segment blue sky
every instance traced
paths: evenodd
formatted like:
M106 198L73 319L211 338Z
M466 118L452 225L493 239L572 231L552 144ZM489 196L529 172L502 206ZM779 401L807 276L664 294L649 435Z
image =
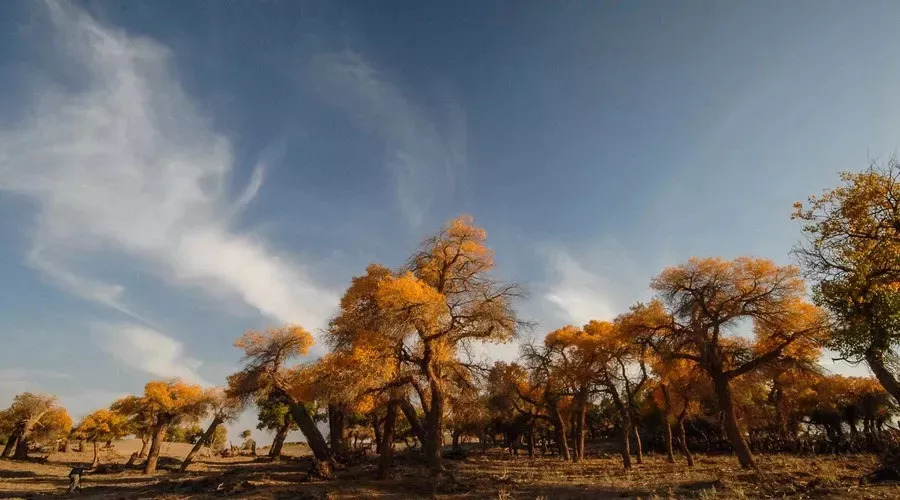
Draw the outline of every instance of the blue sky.
M539 322L538 336L565 323L610 317L647 296L650 276L693 255L759 255L787 264L800 230L790 219L791 204L836 183L838 170L856 170L896 152L900 138L900 33L894 27L900 8L895 2L291 2L254 3L177 1L52 3L9 1L0 3L0 335L0 402L25 389L58 394L76 416L140 388L149 379L175 375L205 383L221 383L240 360L231 342L246 329L297 321L314 330L326 323L342 290L370 261L399 266L419 240L459 213L470 213L488 232L501 276L526 284L532 295L520 308L521 316ZM515 345L492 349L495 357L512 357Z

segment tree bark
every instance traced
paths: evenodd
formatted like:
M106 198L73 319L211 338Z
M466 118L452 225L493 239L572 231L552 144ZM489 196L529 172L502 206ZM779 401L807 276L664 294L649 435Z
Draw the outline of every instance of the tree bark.
M678 439L680 448L686 459L687 463L689 467L694 465L694 461L686 442L686 434L684 426L684 422L686 417L686 411L679 416L678 423L679 434Z
M665 440L665 444L667 456L667 460L670 464L675 462L673 447L672 420L672 408L670 395L666 384L661 384L661 387L664 403Z
M443 419L444 395L438 381L432 378L431 385L431 399L429 407L425 417L425 439L423 442L423 451L426 462L433 474L439 473L443 471L442 459Z
M630 435L633 426L629 409L625 407L624 403L613 385L609 384L609 392L613 400L613 402L620 416L621 426L622 447L621 452L623 463L623 467L627 470L632 468L630 448Z
M670 463L675 463L674 453L673 446L673 440L672 425L667 417L665 423L665 444L666 448L667 460Z
M17 426L7 439L7 441L4 447L2 454L2 458L9 458L16 447L21 435L21 426Z
M43 412L35 418L30 418L22 424L21 430L16 444L15 451L13 455L13 459L20 460L27 460L31 436L34 427L44 413Z
M533 458L535 454L535 421L532 417L529 422L528 437L528 457Z
M18 439L13 456L13 459L18 460L26 460L28 457L28 452L30 444L29 440L23 436Z
M137 458L142 458L146 457L148 452L150 440L148 435L145 434L141 436L142 446L140 451Z
M871 347L866 353L865 356L866 361L876 378L887 392L894 398L897 403L900 403L900 383L887 367L881 352Z
M345 451L344 435L345 423L345 408L334 404L328 404L329 439L331 450L333 454L339 454Z
M180 471L184 472L191 463L193 458L196 454L204 445L208 443L216 429L222 422L221 418L217 416L212 421L209 426L198 441L197 441L183 461L180 467Z
M306 407L292 400L288 404L292 417L305 437L310 448L315 458L320 461L325 462L333 462L333 456L327 445L325 440Z
M784 409L783 392L776 378L773 382L772 400L775 412L775 417L779 435L782 440L787 440L789 437L787 418Z
M91 469L98 467L99 463L99 456L98 443L95 439L93 442L93 458L91 466Z
M274 438L272 446L269 451L268 456L274 459L279 459L281 455L286 437L289 431L292 420L290 413L289 412L285 414L282 426L278 428L275 438Z
M391 466L395 425L399 401L392 399L388 403L385 421L383 427L382 438L379 444L379 459L377 477L381 479L385 478Z
M722 412L724 429L742 468L759 470L758 469L747 442L741 430L739 425L730 387L730 382L724 374L713 372L712 376L719 406L719 408Z
M28 458L28 454L32 433L34 428L49 409L46 409L35 415L33 415L22 423L18 441L15 450L13 458L23 460Z
M622 448L621 453L623 462L623 466L625 470L632 469L630 443L630 436L632 425L630 416L626 410L625 412L621 412L622 438Z
M558 402L553 402L553 423L556 430L557 438L557 443L561 456L567 461L571 460L571 456L567 440L565 424L559 409Z
M376 413L373 413L372 418L372 426L375 440L375 444L376 452L379 452L382 441L382 424L380 424L379 419ZM356 448L356 438L354 435L354 448Z
M158 420L153 429L150 448L144 468L144 474L151 474L155 472L159 456L161 444L164 439L168 424L168 420L158 416Z
M584 459L585 431L586 416L587 408L586 397L582 396L579 401L577 412L575 435L576 443L575 461Z
M643 464L642 442L640 434L639 427L636 420L632 418L632 426L635 440L636 456L636 460L638 464Z
M400 400L400 408L410 425L412 433L420 443L423 443L425 439L425 432L419 419L415 409L409 400L405 398Z

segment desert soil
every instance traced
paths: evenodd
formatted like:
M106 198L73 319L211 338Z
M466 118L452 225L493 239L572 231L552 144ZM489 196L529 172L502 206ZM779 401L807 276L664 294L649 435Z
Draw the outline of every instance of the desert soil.
M507 455L499 450L471 454L463 460L447 460L448 475L438 481L428 478L413 456L399 457L393 473L388 479L376 480L374 460L339 468L333 480L323 481L309 477L308 449L302 445L286 445L287 459L277 462L246 456L226 458L208 455L200 459L185 473L176 472L179 461L191 446L167 442L161 462L163 469L148 477L136 469L125 470L119 465L84 477L83 490L72 497L89 498L155 498L174 499L227 497L259 499L286 498L347 499L365 498L394 499L419 498L461 499L467 498L534 499L617 498L844 498L891 499L900 498L900 485L892 483L860 484L860 479L877 466L877 456L857 455L801 457L784 455L759 456L762 477L739 469L733 456L698 454L696 466L689 469L683 463L669 464L661 456L650 456L628 473L614 454L592 457L574 465L554 458L533 458ZM0 498L40 498L65 497L71 466L91 461L91 452L78 453L56 453L27 462L0 460ZM140 443L131 441L117 442L102 454L102 464L123 464Z

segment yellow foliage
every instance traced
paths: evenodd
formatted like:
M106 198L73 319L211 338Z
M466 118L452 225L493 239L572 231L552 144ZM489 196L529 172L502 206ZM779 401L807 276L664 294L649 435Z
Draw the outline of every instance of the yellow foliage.
M115 439L127 434L127 418L123 415L117 412L106 409L100 409L88 415L80 422L75 431L75 435L81 439L85 439L89 441L103 441Z
M828 317L824 310L802 300L797 299L784 304L781 313L755 321L754 329L756 336L754 350L759 356L769 351L788 341L792 342L783 350L783 356L803 362L814 362L821 356L822 348L827 339L828 329Z
M451 293L463 290L466 284L473 276L490 271L493 267L493 253L485 244L487 234L484 229L474 226L473 219L470 215L462 215L451 221L447 225L440 233L426 241L423 250L413 258L413 266L416 275L441 293Z
M823 311L805 301L805 285L795 266L779 266L767 259L741 257L730 261L719 258L692 258L685 264L668 268L652 280L651 284L669 308L672 318L671 325L652 328L650 337L660 348L672 351L667 355L692 356L711 369L723 364L726 370L751 370L774 355L813 356L827 331L827 321ZM743 320L753 320L755 340L753 345L735 332ZM715 361L708 356L719 356L721 360Z
M204 415L209 405L208 395L201 386L185 383L179 379L160 381L151 381L146 384L144 394L139 403L159 417L173 419L182 417L193 418L198 418Z
M426 332L430 332L436 329L446 319L447 309L444 296L434 288L424 281L419 279L410 271L398 277L387 277L382 280L375 294L379 306L390 314L399 323L407 324L411 327Z
M235 341L234 345L245 352L247 358L265 355L276 349L285 357L307 354L314 341L312 335L300 325L288 325L283 327L271 328L261 332L251 330L244 333L240 338Z

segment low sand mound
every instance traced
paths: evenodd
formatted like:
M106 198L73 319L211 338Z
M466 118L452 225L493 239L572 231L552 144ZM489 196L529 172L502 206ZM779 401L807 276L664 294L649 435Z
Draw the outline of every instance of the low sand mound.
M105 447L105 443L100 444L100 461L105 464L124 463L132 454L140 451L143 442L139 439L114 440L109 448ZM76 452L77 444L73 442L68 453L51 453L48 459L54 462L83 463L91 463L93 456L93 449L91 443L85 443L83 452ZM189 452L194 445L187 443L164 442L160 449L160 456L182 460ZM200 452L200 457L208 456L211 452L208 447L203 447Z
M303 457L311 455L311 451L306 443L285 443L282 450L282 454L285 456L294 457ZM270 446L266 446L257 449L257 455L264 456L268 454Z
M160 449L160 455L178 458L184 458L195 445L187 443L163 442ZM117 440L112 442L113 449L117 454L125 457L129 457L133 453L139 452L142 446L142 441L139 439L127 439L123 440ZM208 448L204 447L200 453L209 452ZM88 445L85 449L89 449Z

